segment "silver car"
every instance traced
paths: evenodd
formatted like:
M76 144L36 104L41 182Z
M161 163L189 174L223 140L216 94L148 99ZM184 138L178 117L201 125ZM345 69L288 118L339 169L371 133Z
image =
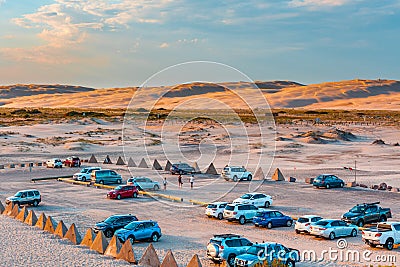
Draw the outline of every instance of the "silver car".
M321 236L332 240L338 237L345 237L350 236L354 237L357 236L358 231L358 227L355 225L345 223L344 221L332 219L324 219L314 223L312 223L310 227L310 234L316 236L320 237Z
M159 182L155 181L153 181L149 178L145 177L132 177L127 180L127 184L130 185L134 185L140 190L154 190L156 191L160 189L160 185Z

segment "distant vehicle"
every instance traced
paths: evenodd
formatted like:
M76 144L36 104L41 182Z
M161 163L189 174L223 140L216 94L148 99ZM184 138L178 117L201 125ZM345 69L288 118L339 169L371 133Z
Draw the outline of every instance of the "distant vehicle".
M103 168L99 167L86 167L82 169L81 168L80 172L74 174L73 177L74 180L83 181L83 182L90 181L91 179L91 175L92 171L96 170L100 170Z
M268 208L271 204L272 206L273 201L271 196L261 193L248 193L241 196L241 197L234 200L233 203L250 204L252 204L256 206L257 207L263 207Z
M211 260L216 263L220 263L224 261L229 265L227 266L233 267L235 263L235 257L242 254L246 253L247 249L251 247L254 244L247 239L235 234L220 234L219 235L215 235L210 240L207 246L207 257Z
M109 238L112 237L115 231L122 228L132 222L138 220L136 216L129 214L116 214L118 215L113 215L109 217L103 221L99 222L96 223L94 229L93 229L96 234L100 231L102 231L105 235L105 236Z
M137 190L136 186L132 185L119 185L112 190L107 193L107 198L120 200L122 198L137 198L138 194L138 190Z
M62 168L63 165L61 159L57 158L55 158L48 160L46 163L46 167L49 168Z
M248 171L242 166L243 167L233 166L225 166L222 172L221 177L228 181L232 180L232 181L236 182L240 180L246 180L251 181L252 179L252 173Z
M70 167L79 167L81 166L81 162L79 158L80 157L72 156L70 157L69 157L64 161L64 165Z
M171 174L193 174L197 171L193 167L186 163L177 163L172 165L170 169Z
M315 223L312 223L310 227L310 234L319 237L321 236L328 239L332 240L338 237L345 237L350 236L354 237L357 236L358 231L358 227L354 225L345 223L344 221L338 220L323 219Z
M159 182L151 180L150 178L144 177L132 177L127 180L127 184L130 185L134 185L140 190L154 190L156 191L160 189L160 185Z
M129 238L132 244L136 241L149 240L153 242L157 242L162 235L161 230L157 222L150 220L145 221L135 221L130 223L123 228L117 230L114 234L121 242L125 242Z
M256 214L258 210L259 209L255 206L251 204L241 204L235 203L237 204L229 204L225 207L223 215L226 220L231 221L239 221L239 223L243 225L244 224L248 221L251 221Z
M105 184L109 184L116 183L121 184L122 182L122 176L114 171L114 170L103 169L101 170L96 170L92 171L91 176L91 183Z
M211 218L212 217L219 218L217 219L221 220L225 217L223 216L224 210L225 208L228 203L229 202L215 202L208 204L208 205L205 212L206 215Z
M294 267L296 262L300 262L300 254L299 250L288 248L278 243L267 242L265 243L255 244L250 247L245 253L236 257L235 262L235 267L244 267L267 266L275 266L276 262L279 261L283 264L278 266Z
M336 176L331 174L322 174L315 178L313 182L313 186L317 188L324 187L328 189L330 188L339 187L341 188L344 187L344 181Z
M385 247L386 249L391 250L394 248L394 244L400 244L400 222L382 222L378 223L376 228L367 229L362 231L362 240L368 245L372 247L381 246Z
M279 211L275 210L261 210L259 211L258 211L253 219L253 223L257 226L261 226L266 227L270 230L273 226L274 227L284 226L291 227L293 223L293 219L289 216L283 214Z
M351 209L349 211L342 215L342 220L348 223L355 224L360 227L364 226L366 224L371 223L382 222L387 221L388 218L392 218L392 216L390 208L382 208L379 204L381 202L376 202L372 203L368 203L358 204Z
M35 189L29 189L27 190L22 190L17 192L14 196L6 198L6 204L12 203L16 205L23 205L27 204L32 205L35 207L38 206L41 201L41 195L39 191Z
M317 222L322 219L323 219L322 217L315 215L306 215L299 217L295 224L295 231L298 235L299 234L302 232L306 233L310 233L310 225L313 223Z

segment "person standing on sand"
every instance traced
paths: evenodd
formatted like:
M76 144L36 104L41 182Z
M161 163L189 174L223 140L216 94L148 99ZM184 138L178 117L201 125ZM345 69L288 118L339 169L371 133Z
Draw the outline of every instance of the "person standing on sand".
M166 191L167 187L167 180L165 176L163 181L164 191Z
M191 189L193 189L194 177L194 175L192 174L189 179L191 187Z
M183 182L182 183L182 178L181 174L179 174L178 179L179 188L182 188Z

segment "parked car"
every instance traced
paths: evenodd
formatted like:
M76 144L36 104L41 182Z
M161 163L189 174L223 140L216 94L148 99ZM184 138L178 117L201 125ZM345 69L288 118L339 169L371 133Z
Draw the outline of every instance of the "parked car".
M225 207L223 215L228 221L239 221L239 223L243 225L244 224L248 221L251 221L256 214L258 210L259 209L255 206L251 204L241 204L235 203L237 204L229 204Z
M225 217L223 216L224 210L225 208L228 203L229 202L214 202L209 204L208 203L205 213L206 215L211 218L212 217L219 218L217 219L221 220Z
M241 197L234 200L233 203L250 204L254 205L257 207L263 207L268 208L273 202L272 197L269 195L264 194L260 193L248 193L241 196Z
M39 191L35 189L30 189L26 190L22 190L17 192L14 196L8 197L6 199L5 203L8 204L12 202L13 204L18 205L26 205L24 204L33 205L34 207L38 206L41 201L41 195Z
M115 231L124 227L130 223L138 220L136 216L129 214L116 214L118 215L113 215L109 217L103 221L99 222L96 223L94 229L93 229L96 234L100 231L103 231L106 237L110 238L111 237L112 237Z
M193 174L197 171L193 167L186 163L175 163L174 165L173 163L170 169L171 174Z
M47 160L46 163L46 167L49 168L62 168L62 164L63 166L61 159L57 158L52 158L54 159Z
M80 157L72 156L65 159L64 164L65 166L72 167L79 167L81 166L81 162L79 158Z
M92 171L91 176L91 183L105 184L109 184L116 183L121 184L122 182L122 176L114 171L115 170L103 169L101 170L96 170Z
M326 219L322 219L315 223L312 223L310 227L310 234L319 237L323 237L328 238L332 240L338 237L345 237L350 236L354 237L357 236L358 231L358 227L354 225L345 223L344 221L338 220Z
M136 186L132 185L119 185L112 190L107 193L107 198L120 200L122 198L137 198L138 194L138 190L137 190Z
M381 246L385 247L386 249L391 250L394 248L394 244L400 244L400 222L382 222L378 223L376 228L367 229L362 231L362 240L368 245L372 247Z
M310 234L310 226L311 224L319 221L324 218L316 215L305 215L298 218L295 224L295 231L298 235L299 234L302 232Z
M246 180L251 181L252 179L252 173L248 171L242 166L243 167L233 166L225 166L221 174L221 177L228 181L232 181L236 182L240 180Z
M103 168L99 167L86 167L82 169L81 168L80 172L74 174L73 177L74 180L86 182L91 180L91 175L92 171L96 170L100 170Z
M328 189L330 188L339 187L344 187L344 181L336 176L331 174L322 174L315 178L313 182L313 186L317 188L324 187Z
M257 212L253 219L253 223L257 226L261 226L266 227L270 230L273 226L274 227L284 226L291 227L293 223L293 219L289 216L285 215L279 211L275 210L262 210Z
M121 242L125 242L129 238L132 244L136 241L149 240L153 242L157 242L162 235L161 230L157 222L150 220L145 221L135 221L130 223L123 228L117 230L114 234Z
M347 212L342 215L342 220L348 223L355 224L360 227L364 226L365 224L370 223L382 222L387 221L388 218L392 218L392 216L390 208L382 208L379 204L381 202L376 202L372 203L368 203L358 204L351 209Z
M160 189L160 185L159 182L151 180L150 178L144 177L132 177L127 180L127 184L130 185L134 185L140 190L154 190L156 191Z
M266 242L252 245L245 253L236 257L235 262L235 267L244 267L267 266L275 266L274 263L277 262L283 263L280 266L294 267L296 262L300 262L300 254L299 250L295 249L288 248L283 245L278 243Z
M210 240L207 246L207 257L211 260L216 263L220 263L226 260L227 266L233 267L235 263L235 257L244 253L254 244L247 239L235 234L220 234L219 235L215 235Z

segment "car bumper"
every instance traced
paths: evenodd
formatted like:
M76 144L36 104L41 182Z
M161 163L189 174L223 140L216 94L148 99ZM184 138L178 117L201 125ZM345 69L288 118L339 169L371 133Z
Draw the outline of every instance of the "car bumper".
M342 218L341 220L347 223L352 224L356 224L357 223L356 219L354 219Z
M365 243L370 244L380 245L381 244L380 240L367 239L363 238L362 237L362 241Z
M217 212L215 211L207 211L206 210L205 215L210 216L216 217L217 216Z
M107 198L112 199L116 199L117 196L112 194L107 194Z
M310 234L316 236L328 237L329 235L326 231L312 230L311 229Z

